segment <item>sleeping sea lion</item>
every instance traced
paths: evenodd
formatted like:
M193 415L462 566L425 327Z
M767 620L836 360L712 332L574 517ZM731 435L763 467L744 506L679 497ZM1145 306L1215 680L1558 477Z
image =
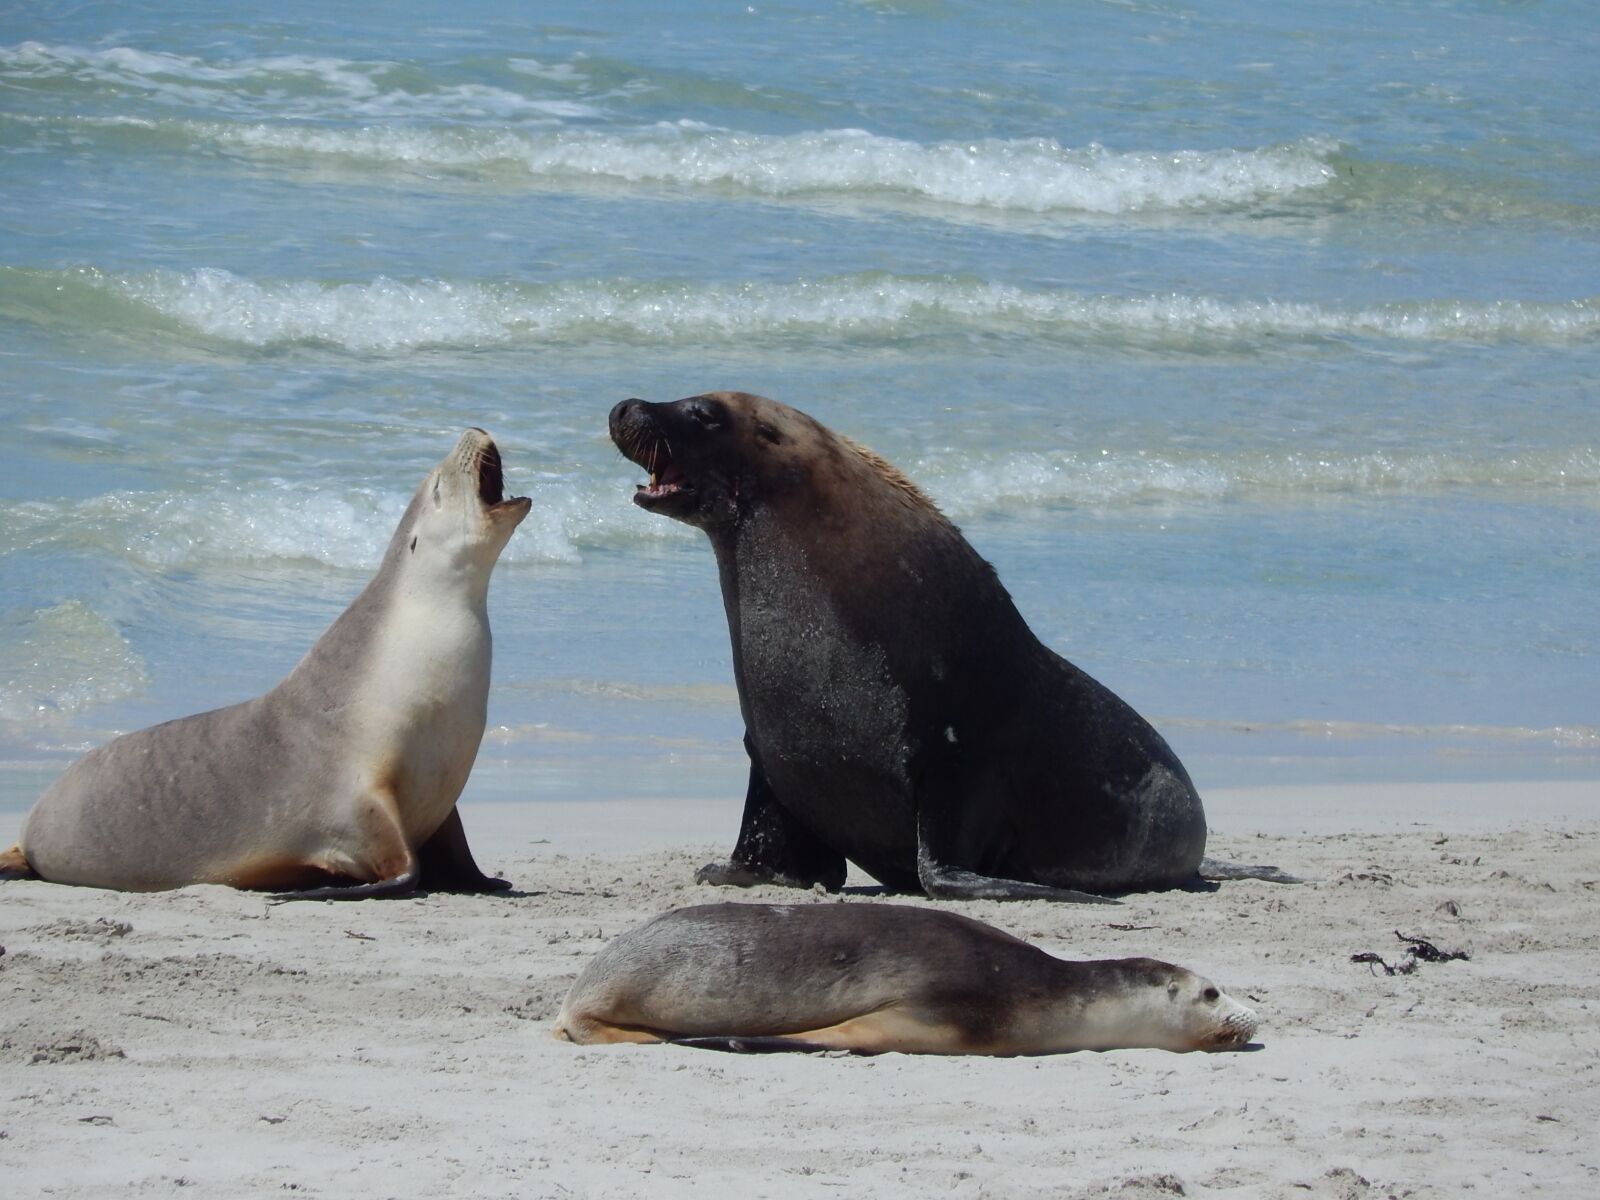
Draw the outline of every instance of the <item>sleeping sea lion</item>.
M19 844L0 858L0 874L137 892L217 882L243 888L298 889L300 898L356 898L407 893L422 888L471 891L500 890L511 885L484 875L470 853L456 806L484 733L492 652L486 600L491 572L508 539L530 509L528 498L504 498L501 455L489 434L474 427L421 483L389 545L377 575L281 683L260 698L124 735L80 758L45 792L26 819Z
M559 1010L555 1035L579 1043L662 1041L743 1051L844 1049L854 1051L1008 1056L1083 1050L1158 1048L1176 1051L1240 1049L1257 1031L1256 1015L1207 980L1180 966L1145 958L1063 961L1003 931L952 912L900 905L824 903L789 906L714 904L670 911L612 940L582 971Z
M990 567L920 489L886 461L793 408L749 393L717 392L669 403L621 402L610 413L610 435L623 454L651 474L633 498L644 509L697 526L709 536L718 564L751 769L742 827L730 861L702 868L705 883L841 887L851 860L890 888L940 897L1093 901L1102 894L1178 887L1196 882L1208 833L1201 801L1183 765L1157 732L1115 694L1039 642ZM1287 880L1273 869L1216 865L1218 877L1248 874Z

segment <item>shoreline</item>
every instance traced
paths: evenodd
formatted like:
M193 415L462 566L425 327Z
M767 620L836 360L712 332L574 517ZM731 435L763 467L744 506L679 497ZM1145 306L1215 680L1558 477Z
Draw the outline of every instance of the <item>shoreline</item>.
M1426 829L1481 833L1539 828L1579 828L1600 824L1600 780L1462 783L1330 784L1215 789L1202 797L1213 836L1330 836ZM738 832L741 797L649 800L597 799L514 801L484 787L473 797L469 789L459 808L471 838L487 852L494 841L516 846L540 839L578 853L615 854L732 843Z
M1575 825L1600 821L1600 778L1480 780L1476 781L1330 782L1201 789L1208 820L1213 833L1330 835L1430 827L1460 832ZM505 837L517 842L559 836L584 853L632 851L698 843L731 843L737 833L743 793L731 790L717 797L668 795L624 798L601 793L584 798L526 798L533 773L519 760L480 758L460 801L461 814L477 845ZM0 840L13 841L25 815L66 764L0 762Z

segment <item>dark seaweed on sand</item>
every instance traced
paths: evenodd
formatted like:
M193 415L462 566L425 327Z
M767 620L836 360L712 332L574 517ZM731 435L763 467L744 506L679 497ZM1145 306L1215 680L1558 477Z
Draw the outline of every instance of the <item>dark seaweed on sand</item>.
M1469 954L1464 950L1442 951L1428 939L1404 934L1396 929L1395 936L1406 945L1405 957L1392 966L1376 953L1364 952L1352 955L1350 962L1369 964L1369 971L1374 967L1381 967L1385 975L1411 974L1421 962L1438 963L1469 959Z

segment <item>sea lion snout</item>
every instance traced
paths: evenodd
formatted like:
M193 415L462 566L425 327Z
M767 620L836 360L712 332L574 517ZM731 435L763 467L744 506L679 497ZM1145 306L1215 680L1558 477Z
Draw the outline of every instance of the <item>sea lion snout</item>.
M615 444L631 459L627 446L632 438L632 431L648 408L646 401L636 398L630 398L617 403L610 412L608 419L608 430Z
M689 519L700 507L700 489L685 471L674 450L674 444L681 448L690 442L691 430L677 428L685 423L682 408L694 401L680 401L669 404L654 404L638 399L628 399L614 406L609 417L609 434L623 456L649 472L649 482L636 486L634 502L647 510L680 519ZM691 421L700 428L715 427L689 413Z
M1222 1019L1220 1027L1204 1047L1208 1050L1218 1051L1237 1050L1248 1044L1254 1037L1259 1027L1258 1019L1253 1010L1230 1001L1234 1006L1234 1011L1229 1013Z
M631 398L616 404L608 416L608 432L613 442L622 454L632 462L649 470L652 457L666 442L652 411L653 406L641 399Z
M481 427L468 427L461 435L446 463L459 480L461 490L469 494L475 492L487 518L496 524L509 520L513 529L526 516L531 507L531 500L527 497L505 495L504 465L502 455L493 437Z
M1210 985L1207 991L1217 991L1217 999L1211 1003L1214 1011L1209 1015L1213 1027L1201 1041L1200 1048L1209 1051L1226 1051L1240 1049L1251 1041L1259 1028L1259 1020L1255 1011Z

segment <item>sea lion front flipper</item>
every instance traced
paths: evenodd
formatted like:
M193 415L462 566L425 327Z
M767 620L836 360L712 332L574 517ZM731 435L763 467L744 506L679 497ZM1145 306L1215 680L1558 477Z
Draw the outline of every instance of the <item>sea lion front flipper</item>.
M0 854L0 880L23 880L40 878L26 858L19 844L14 846Z
M917 879L925 894L931 899L1044 900L1058 902L1116 905L1121 902L1109 897L1034 882L985 875L958 864L965 855L960 841L967 798L966 777L959 769L924 771L923 784L917 791Z
M780 1035L745 1036L735 1035L696 1035L666 1038L666 1042L672 1045L734 1053L756 1054L760 1053L835 1052L834 1047Z
M458 808L453 807L437 831L417 849L416 856L421 869L421 886L424 890L463 893L490 893L508 890L513 886L509 881L487 875L478 866L469 848Z
M847 869L843 854L828 846L780 805L759 765L746 734L745 745L751 756L751 771L739 838L728 862L706 864L696 874L696 882L724 886L753 886L763 884L809 888L819 883L832 893L843 887Z
M1201 880L1243 880L1250 879L1283 884L1299 884L1305 881L1289 874L1274 866L1233 863L1211 858L1204 858L1196 871Z

